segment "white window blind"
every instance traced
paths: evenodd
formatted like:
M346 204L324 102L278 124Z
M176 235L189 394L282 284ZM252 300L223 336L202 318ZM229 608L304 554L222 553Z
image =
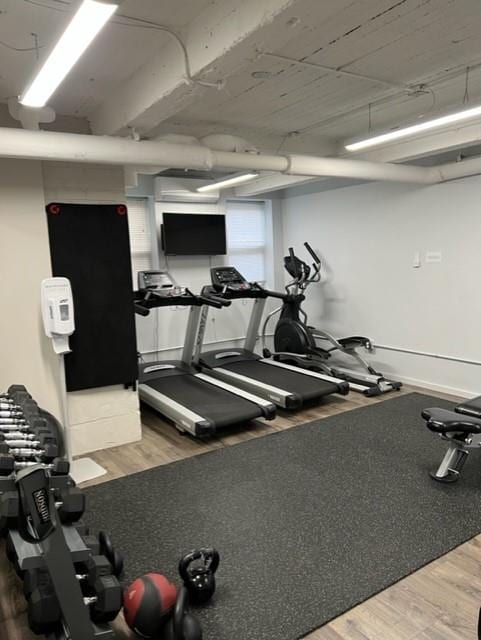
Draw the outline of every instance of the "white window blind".
M263 202L228 201L226 221L229 263L236 267L248 281L264 282L266 278L266 220L265 207Z
M132 263L132 271L134 287L137 288L137 272L139 271L152 269L152 247L149 205L148 200L144 198L127 198L130 243Z

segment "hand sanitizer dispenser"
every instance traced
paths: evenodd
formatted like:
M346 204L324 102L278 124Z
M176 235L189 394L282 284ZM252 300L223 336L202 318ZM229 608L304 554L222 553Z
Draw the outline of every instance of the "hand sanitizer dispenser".
M45 332L47 336L52 339L54 350L58 355L69 353L70 351L68 338L75 331L73 300L70 282L67 278L61 277L45 278L41 284L41 300L42 314Z

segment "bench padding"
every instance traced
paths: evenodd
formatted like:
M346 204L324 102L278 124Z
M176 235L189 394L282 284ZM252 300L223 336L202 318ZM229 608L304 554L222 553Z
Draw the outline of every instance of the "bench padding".
M477 418L481 418L481 395L475 398L466 402L461 403L456 406L455 411L464 415L468 415Z
M470 433L477 434L481 433L481 419L465 416L460 413L439 408L427 408L422 411L422 417L427 421L427 425L430 430L439 433Z

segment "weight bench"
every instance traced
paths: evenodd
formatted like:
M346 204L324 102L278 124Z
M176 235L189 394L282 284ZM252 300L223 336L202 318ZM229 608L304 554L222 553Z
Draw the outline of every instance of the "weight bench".
M440 482L449 483L457 481L467 457L470 449L481 447L481 395L469 401L456 405L453 411L437 408L429 408L422 411L422 417L427 421L427 427L449 443L448 449L437 471L429 473L433 479Z

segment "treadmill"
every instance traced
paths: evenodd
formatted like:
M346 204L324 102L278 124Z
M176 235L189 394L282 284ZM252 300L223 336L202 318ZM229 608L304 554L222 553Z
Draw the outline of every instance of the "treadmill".
M203 288L202 295L213 296L229 301L237 299L254 299L254 304L243 348L225 349L202 351L202 347L208 311L208 306L203 307L201 320L199 324L194 356L194 364L198 364L205 372L219 380L232 384L264 398L284 409L297 409L307 402L321 399L330 394L346 395L349 391L349 386L346 381L317 372L305 370L258 355L254 351L266 302L269 297L282 299L285 294L267 290L256 283L250 283L233 267L224 266L211 268L211 285Z
M273 403L262 398L198 371L191 363L195 337L202 307L219 307L226 306L226 301L206 296L196 296L186 288L178 287L166 271L139 272L140 289L134 293L135 312L143 316L149 315L153 308L172 306L189 306L190 310L188 325L181 360L162 360L155 362L142 363L139 367L139 395L141 400L172 421L180 432L188 432L196 437L213 435L218 429L246 422L261 417L269 420L275 417L276 409Z

